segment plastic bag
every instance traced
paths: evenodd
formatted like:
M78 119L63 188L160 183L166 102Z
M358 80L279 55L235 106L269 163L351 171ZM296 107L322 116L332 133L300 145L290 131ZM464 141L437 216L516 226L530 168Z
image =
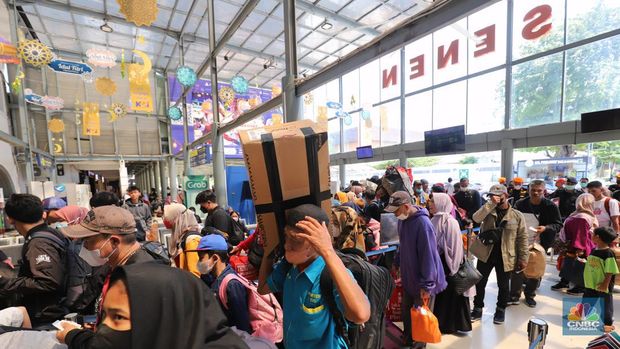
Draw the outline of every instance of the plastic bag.
M424 306L415 306L411 308L412 339L417 342L432 343L437 343L441 342L441 333L439 327L438 320L428 307L428 300L424 300Z

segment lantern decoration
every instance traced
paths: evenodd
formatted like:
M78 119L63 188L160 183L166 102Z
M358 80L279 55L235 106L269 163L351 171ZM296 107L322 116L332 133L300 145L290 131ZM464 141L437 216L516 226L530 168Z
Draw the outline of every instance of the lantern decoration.
M212 104L211 100L205 100L201 105L201 110L204 112L212 112Z
M304 95L304 104L307 105L312 105L314 101L314 98L312 93L309 93Z
M272 98L277 96L281 94L282 92L282 88L280 86L276 85L275 84L272 88Z
M19 42L18 47L18 51L19 55L26 63L36 67L44 66L50 63L54 58L52 51L44 44L37 40L25 40Z
M58 138L52 137L53 147L53 152L57 154L63 152L62 142L62 138ZM64 128L64 121L63 123L63 130Z
M182 112L179 107L174 106L172 106L168 108L168 116L171 120L176 121L180 120L182 117Z
M7 40L1 37L0 38L0 63L13 64L19 64L19 58L17 55L17 48L13 45Z
M241 94L245 94L247 92L248 88L248 80L243 77L238 75L234 77L233 77L231 81L232 83L232 87L234 91Z
M104 96L110 96L114 95L117 89L116 83L112 80L106 77L100 77L95 80L95 87L98 93L99 93Z
M16 94L18 94L22 86L22 81L25 77L25 75L22 69L21 65L20 65L16 74L16 76L12 83L11 82L11 87L12 91Z
M125 78L126 70L126 65L125 60L124 49L122 49L121 54L121 63L120 68L121 78L123 79Z
M99 110L99 103L84 102L83 107L82 134L86 136L100 136L101 130Z
M88 58L88 62L92 65L97 67L110 68L115 66L117 57L113 52L105 49L95 48L91 48L86 51L86 55Z
M63 132L65 128L64 121L61 119L51 119L48 123L48 129L53 133L59 133Z
M193 86L196 82L197 80L197 76L194 70L191 68L187 66L180 66L176 71L176 77L180 84L184 86L185 87L189 87Z
M54 96L49 96L45 95L41 100L41 105L47 109L50 110L59 110L63 108L64 106L64 101L62 98Z
M108 110L109 114L110 114L109 121L109 122L113 122L119 118L120 118L124 117L127 113L127 107L125 104L119 103L112 103L112 104Z
M151 88L149 80L150 72L152 68L152 62L146 53L138 50L133 50L133 53L141 58L144 64L128 64L127 70L129 83L129 88L131 104L130 106L132 110L149 113L153 111L153 100L151 94Z
M232 101L233 101L235 97L235 93L233 89L229 87L224 87L222 88L221 88L218 94L219 98L223 101L226 106L229 106Z
M141 25L149 26L157 19L158 9L156 0L142 0L138 1L132 0L116 0L120 7L120 12L124 15L126 20L134 23L138 26L143 26Z

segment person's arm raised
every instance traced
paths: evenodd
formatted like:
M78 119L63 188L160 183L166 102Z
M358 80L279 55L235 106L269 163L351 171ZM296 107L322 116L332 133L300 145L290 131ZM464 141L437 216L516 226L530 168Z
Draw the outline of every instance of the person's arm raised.
M305 217L305 221L300 221L296 227L303 232L295 234L297 238L306 239L323 258L335 284L344 308L344 315L350 321L357 324L365 323L370 318L370 305L366 296L336 253L333 247L330 234L325 223L321 224L315 219L311 217Z

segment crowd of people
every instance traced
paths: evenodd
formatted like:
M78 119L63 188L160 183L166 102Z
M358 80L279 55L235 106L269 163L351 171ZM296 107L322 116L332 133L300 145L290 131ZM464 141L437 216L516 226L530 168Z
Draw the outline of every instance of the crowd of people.
M360 255L381 249L381 220L388 216L398 219L399 246L393 262L380 262L402 281L403 346L418 348L426 345L413 340L410 308L426 304L437 317L441 334L469 332L483 314L485 291L490 274L494 269L499 289L493 322L502 325L508 306L522 304L536 308L535 296L542 278L528 278L525 273L532 244L539 243L546 253L560 253L560 281L551 288L572 295L605 299L604 323L606 332L614 330L612 291L618 269L614 253L609 247L616 243L620 216L619 202L610 195L618 192L619 184L605 189L601 182L563 178L557 180L557 189L549 195L544 181L515 178L509 183L503 178L483 194L469 187L469 179L432 184L422 178L397 189L384 186L380 178L352 182L345 190L335 193L330 214L317 205L306 204L287 210L281 252L263 256L264 232L248 230L235 210L218 206L216 192L206 189L195 198L195 204L206 217L204 221L191 209L173 199L162 207L149 205L138 187L129 187L125 201L106 191L91 197L91 210L69 205L57 197L43 200L28 194L13 194L4 206L9 222L25 240L18 272L10 277L0 277L0 294L15 300L0 311L0 343L9 336L22 336L27 340L52 329L51 324L73 312L82 321L57 323L56 344L77 348L195 348L212 347L241 348L346 348L350 341L340 323L351 329L368 322L376 307L336 251L357 250ZM455 274L475 255L480 278L474 285L463 290ZM258 283L248 280L237 267L240 251L246 251L251 265L258 271ZM159 213L172 235L167 246L158 241L158 224L152 219ZM0 252L3 268L14 269L13 261ZM325 274L330 281L326 290Z

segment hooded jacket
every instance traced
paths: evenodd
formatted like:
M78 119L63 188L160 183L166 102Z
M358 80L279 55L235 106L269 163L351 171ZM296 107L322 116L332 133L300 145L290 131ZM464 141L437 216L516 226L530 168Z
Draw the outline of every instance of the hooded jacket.
M140 263L116 268L112 279L119 277L124 278L128 293L130 309L131 326L131 349L166 349L247 348L244 342L226 324L226 319L211 291L200 279L185 271L156 263ZM71 330L65 339L70 349L78 346L81 339L80 330ZM101 334L96 333L91 339L91 347L98 347L96 343L106 342Z
M398 255L396 257L396 262L400 267L402 284L407 293L413 296L419 294L420 290L424 289L433 295L438 294L446 288L447 284L442 263L439 254L434 229L429 217L429 213L425 208L417 207L418 211L405 220L398 222L398 232L400 240L400 247Z
M140 241L144 241L146 232L150 231L150 227L152 223L152 216L150 207L142 201L137 202L139 203L133 204L129 198L125 202L122 207L126 209L132 213L136 221L137 235L137 239Z

